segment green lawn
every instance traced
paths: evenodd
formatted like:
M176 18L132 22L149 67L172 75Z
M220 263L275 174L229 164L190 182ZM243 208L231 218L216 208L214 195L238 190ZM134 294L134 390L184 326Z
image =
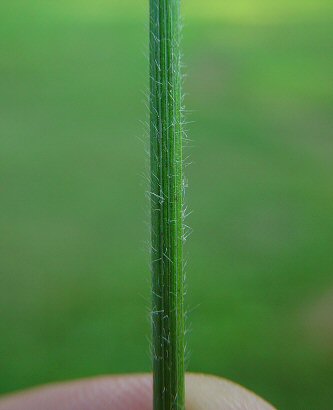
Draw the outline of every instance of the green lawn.
M333 163L332 8L329 1L253 1L238 0L229 5L210 0L205 10L200 0L186 2L184 44L188 117L191 142L186 150L193 164L186 169L190 187L187 193L188 206L194 211L187 221L194 231L188 243L188 370L221 374L253 389L283 410L326 410L332 407L333 359L333 252L333 186L332 181ZM1 177L0 238L0 392L6 392L41 383L104 373L149 371L149 289L147 209L145 170L145 127L139 122L147 118L144 102L147 89L146 2L79 1L3 0L0 6L0 173Z

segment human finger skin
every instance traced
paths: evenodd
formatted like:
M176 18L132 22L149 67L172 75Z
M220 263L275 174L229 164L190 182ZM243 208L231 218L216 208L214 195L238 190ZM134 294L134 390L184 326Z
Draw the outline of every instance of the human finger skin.
M0 401L0 410L152 410L152 375L130 375L128 376L100 377L65 383L60 383L48 385L5 396ZM273 407L257 396L245 389L231 382L212 376L196 374L187 374L186 379L186 410L274 410Z
M131 376L122 376L98 377L91 379L87 379L65 383L59 383L31 389L17 394L10 395L0 400L0 410L126 410L151 410L152 390L152 385L151 376L147 375L135 375Z
M187 399L186 408L188 410L268 410L276 410L271 405L253 393L237 384L221 378L209 375L197 374L188 374L186 381L186 395Z

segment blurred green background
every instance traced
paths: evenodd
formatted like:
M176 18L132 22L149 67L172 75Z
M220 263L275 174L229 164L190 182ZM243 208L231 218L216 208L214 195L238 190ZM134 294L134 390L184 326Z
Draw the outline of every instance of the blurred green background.
M188 117L191 146L185 150L193 164L187 168L189 206L194 212L187 222L194 230L186 249L188 257L188 370L222 375L236 381L264 396L280 409L332 409L333 359L333 202L332 73L333 10L331 1L215 0L184 1L184 47ZM6 392L46 382L98 374L149 371L149 287L147 210L144 145L141 140L147 115L144 103L147 90L147 3L133 0L2 0L0 7L0 167L1 171L0 240L0 392Z

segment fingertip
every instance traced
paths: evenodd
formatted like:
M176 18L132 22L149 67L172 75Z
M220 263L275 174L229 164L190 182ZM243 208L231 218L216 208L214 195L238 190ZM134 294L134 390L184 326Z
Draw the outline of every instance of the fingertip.
M215 376L200 374L188 374L186 378L186 402L187 410L271 410L275 410L274 407L250 391L232 382Z
M72 382L48 385L40 388L33 389L17 394L9 395L0 401L0 410L86 410L152 410L152 377L149 375L125 375L127 376L104 377L100 377Z
M100 377L67 383L60 383L29 390L18 394L10 395L0 400L0 410L92 410L152 410L152 376L148 374L142 375L132 375L108 377ZM199 374L186 374L186 410L275 410L272 406L253 393L234 383L214 376Z

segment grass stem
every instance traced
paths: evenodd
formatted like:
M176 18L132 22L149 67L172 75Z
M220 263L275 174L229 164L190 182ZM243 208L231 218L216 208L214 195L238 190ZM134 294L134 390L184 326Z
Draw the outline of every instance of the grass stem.
M180 37L180 0L150 0L150 150L151 172L151 212L152 286L153 362L154 388L154 410L184 410L184 332L183 273L183 188L182 165L182 107L179 41Z

